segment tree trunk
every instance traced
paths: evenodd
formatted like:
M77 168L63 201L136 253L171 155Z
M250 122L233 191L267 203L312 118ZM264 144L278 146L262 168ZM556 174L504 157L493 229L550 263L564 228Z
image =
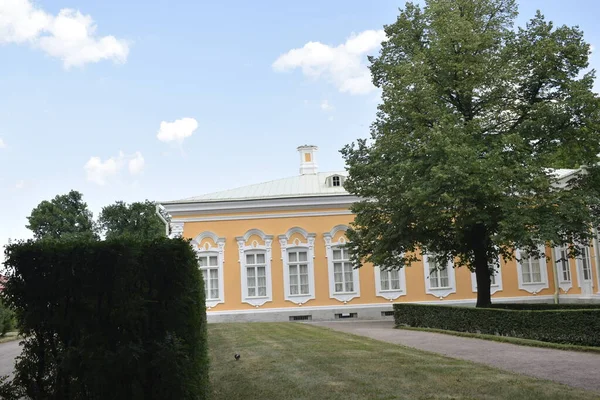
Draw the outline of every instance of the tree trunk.
M473 238L474 262L477 286L477 300L476 307L489 307L491 304L491 283L488 259L488 247L490 242L485 226L479 225L475 230L475 234Z

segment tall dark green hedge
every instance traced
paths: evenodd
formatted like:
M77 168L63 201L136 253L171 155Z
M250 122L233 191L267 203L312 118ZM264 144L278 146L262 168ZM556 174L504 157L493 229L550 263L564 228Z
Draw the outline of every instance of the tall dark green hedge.
M440 329L463 332L480 333L523 338L550 342L589 346L600 346L600 308L591 309L527 310L514 310L433 305L405 304L394 304L394 311L395 321L397 325Z
M5 300L15 309L21 332L25 337L23 351L17 361L15 377L10 387L3 387L4 392L31 399L99 399L127 400L146 399L169 400L206 399L209 393L206 318L203 283L194 254L185 240L158 239L145 241L119 239L112 241L45 241L19 243L8 246L5 263L10 271L4 295Z
M7 332L11 331L15 328L14 313L10 308L6 307L0 298L0 337L5 336Z

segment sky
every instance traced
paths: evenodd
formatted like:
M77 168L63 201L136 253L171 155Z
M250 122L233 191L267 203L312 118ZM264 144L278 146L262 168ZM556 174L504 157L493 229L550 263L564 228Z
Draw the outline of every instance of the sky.
M38 203L73 189L81 192L95 217L103 207L116 201L173 200L295 175L300 164L295 147L305 144L317 145L320 171L344 170L344 163L339 151L347 143L367 136L381 96L370 82L366 56L377 54L384 24L393 23L404 2L381 0L370 2L355 0L254 1L110 0L0 0L0 246L12 239L30 238L26 218ZM591 46L600 45L600 25L596 24L600 9L598 0L521 0L517 24L522 25L539 9L556 24L579 25ZM592 53L591 67L600 68L600 59Z

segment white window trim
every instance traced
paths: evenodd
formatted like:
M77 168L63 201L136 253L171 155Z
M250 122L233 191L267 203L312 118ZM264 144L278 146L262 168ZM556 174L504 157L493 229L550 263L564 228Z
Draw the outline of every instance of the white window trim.
M360 297L360 288L359 273L357 268L353 268L353 275L354 291L346 293L336 293L335 290L334 264L333 259L333 252L332 247L339 246L343 246L348 243L346 239L343 235L337 242L333 242L333 239L338 232L345 231L349 228L345 225L337 225L329 232L323 234L326 247L326 254L328 266L329 288L330 298L335 299L345 304L355 298Z
M455 272L453 262L449 261L446 267L447 271L448 271L449 287L445 288L430 288L429 269L429 264L428 260L431 255L423 254L423 268L425 280L425 285L426 293L442 299L452 293L456 293L456 287Z
M520 290L526 291L532 294L536 294L542 290L549 288L548 280L547 267L546 257L542 256L539 260L540 264L540 270L542 282L538 283L524 283L523 280L522 269L522 265L520 261L521 255L521 250L517 249L516 254L517 260L516 258L518 281L518 286ZM542 254L545 254L545 248L541 247L539 249Z
M593 277L592 256L592 251L588 245L588 254L589 258L588 258L590 273L591 275L589 280L585 281L583 278L583 255L576 257L576 270L578 286L579 288L583 288L583 282L588 282L594 287Z
M205 303L208 310L218 305L225 302L224 289L224 249L226 240L209 231L206 231L201 233L191 241L192 247L198 256L204 253L216 253L218 258L218 277L219 283L218 287L219 293L219 299L207 299ZM200 243L206 238L210 238L216 245L216 247L207 243L202 247L200 247Z
M244 236L236 237L239 250L239 259L241 274L241 278L242 302L249 304L255 307L259 307L272 300L272 286L271 263L272 256L271 251L273 236L264 234L261 230L256 229L252 229L246 232ZM245 254L252 251L265 251L266 296L256 296L248 297L246 259ZM264 241L264 245L260 245L256 240L246 246L247 240L253 235L257 235Z
M284 285L284 296L285 300L296 304L301 305L315 298L314 258L314 245L316 233L309 233L300 227L295 227L288 230L286 234L278 236L281 247L281 253L283 269ZM309 285L309 294L291 295L290 290L289 263L287 251L293 249L299 249L307 252L308 273ZM296 232L304 237L307 242L303 243L297 239L290 243L290 239Z
M571 258L566 258L569 266L570 277L571 279L568 281L563 280L563 277L561 265L559 265L558 260L562 258L561 251L562 247L561 246L553 248L554 260L552 261L556 264L556 268L552 270L558 274L558 283L559 288L563 290L566 294L573 286L572 282L572 276L571 263L570 265Z
M386 272L389 270L381 271L380 267L374 266L375 284L376 292L376 296L384 298L390 301L393 301L397 299L401 296L406 296L406 280L405 271L406 267L399 268L398 273L399 274L400 288L396 290L397 289L383 290L381 288L381 272Z
M502 264L499 256L498 261L498 270L494 269L494 274L496 283L490 286L490 294L492 295L499 291L503 291L502 272ZM477 291L477 281L475 272L471 272L471 276L472 290L475 294Z

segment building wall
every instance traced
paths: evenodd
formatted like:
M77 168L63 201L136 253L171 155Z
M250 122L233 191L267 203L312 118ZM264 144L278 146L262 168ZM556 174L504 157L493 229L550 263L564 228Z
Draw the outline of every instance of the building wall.
M300 312L304 308L325 309L339 307L350 310L354 308L368 306L373 307L370 316L380 315L375 306L380 305L382 310L390 309L391 300L377 296L374 269L370 264L359 268L360 296L350 299L345 303L330 297L328 265L325 237L336 226L349 224L353 218L347 209L329 209L316 212L303 210L270 211L221 215L186 216L182 236L193 239L203 233L210 232L217 236L205 235L198 244L200 248L218 248L215 237L224 238L223 259L223 277L224 303L209 308L209 314L231 311L278 309L288 309L292 312ZM299 305L285 299L284 290L284 264L279 237L296 226L314 235L314 272L315 298ZM271 238L271 272L272 300L258 306L245 303L242 297L242 280L238 239L251 230L258 230ZM422 262L417 262L405 269L406 283L406 292L393 302L457 302L476 298L473 286L471 273L466 267L454 269L457 290L441 299L425 292L425 276ZM552 259L546 265L547 287L534 294L519 287L517 261L501 262L502 289L493 294L493 299L506 300L526 297L543 299L553 295L555 290L552 265L554 256L550 248L545 250ZM576 261L571 259L572 288L567 291L569 295L582 293L577 280ZM265 239L255 232L243 240L244 246L265 245ZM591 249L593 268L594 293L598 292L597 268L593 262L595 251ZM291 243L296 239L303 244L308 240L301 234L293 233L287 241ZM344 236L344 231L338 231L331 239L335 242ZM298 216L289 217L290 213Z

